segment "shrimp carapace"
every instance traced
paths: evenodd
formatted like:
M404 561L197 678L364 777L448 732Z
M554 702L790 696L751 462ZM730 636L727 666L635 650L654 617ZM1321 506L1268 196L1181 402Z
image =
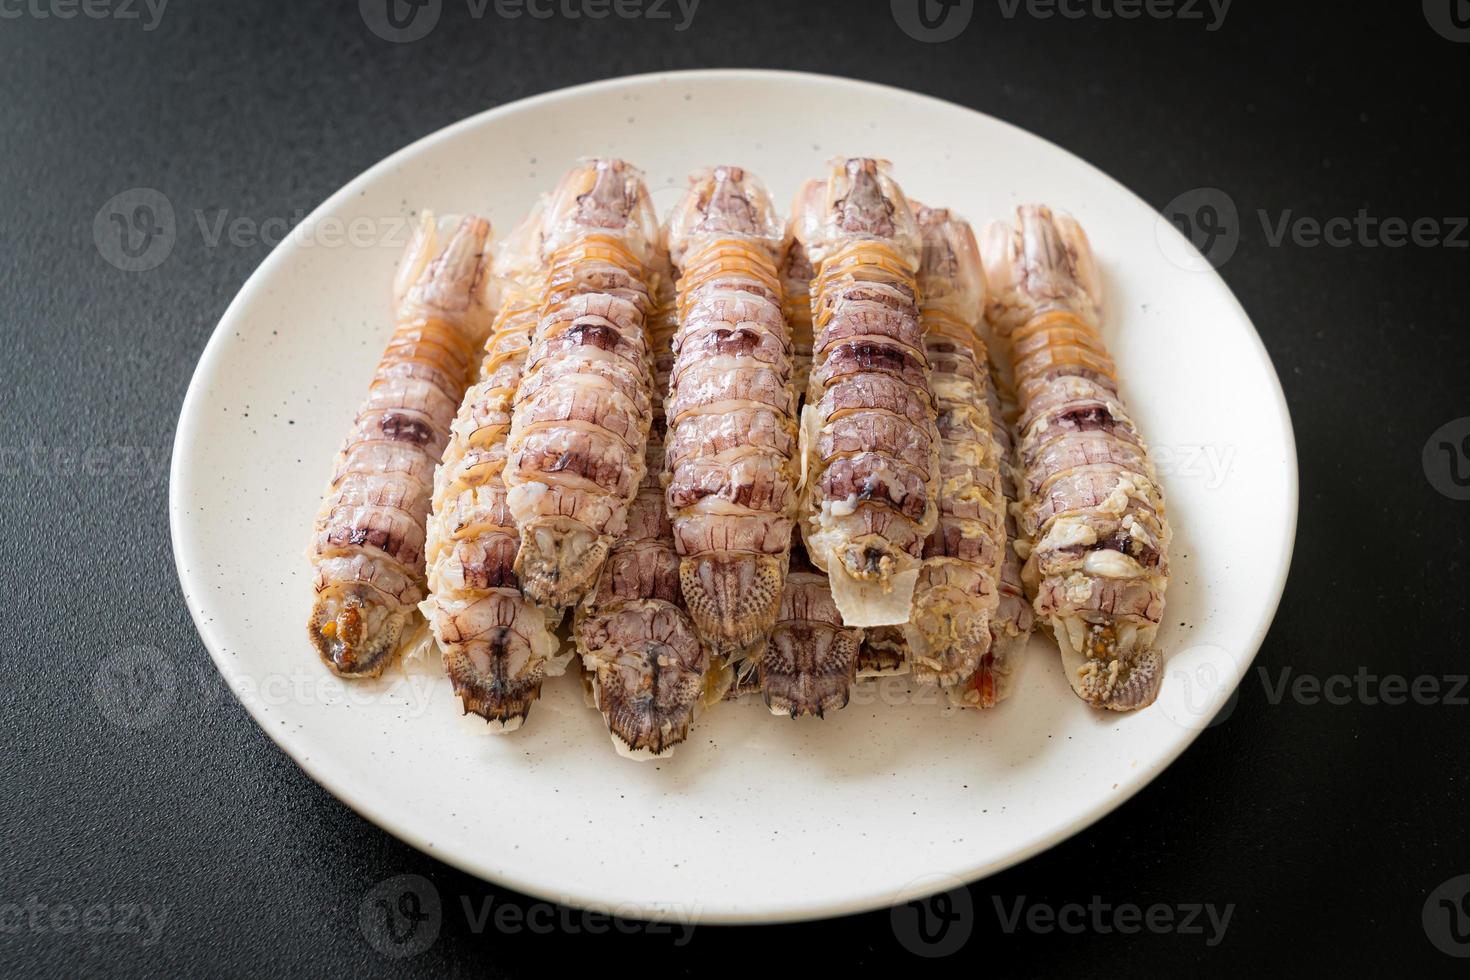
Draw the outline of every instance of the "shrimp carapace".
M573 604L593 585L611 547L626 525L628 509L644 476L646 443L651 422L649 353L644 327L652 302L647 276L657 248L657 226L641 173L619 159L594 159L575 166L562 180L546 206L540 244L547 268L537 324L515 400L505 477L508 504L521 537L515 568L525 595L539 604L560 609Z
M880 161L860 159L835 160L826 181L804 184L793 207L796 236L812 264L813 360L801 429L805 476L801 514L802 533L811 562L829 574L833 596L849 627L895 625L907 622L925 541L937 520L938 433L928 358L924 348L917 280L922 241L911 207Z
M574 634L596 707L601 711L617 751L627 757L640 759L664 757L687 738L696 708L705 694L710 666L709 650L701 641L686 608L680 584L680 562L664 503L664 420L662 395L673 366L672 340L677 324L671 271L659 267L654 279L655 306L646 321L653 350L654 377L653 416L647 451L647 471L629 511L627 527L614 546L595 586L575 612Z
M538 254L541 210L536 208L503 244L495 261L500 306L483 353L478 381L469 388L452 428L449 443L435 477L433 506L428 525L428 598L421 604L464 710L484 717L498 731L519 728L540 692L544 676L563 672L568 655L558 655L559 643L547 614L523 596L513 567L520 541L508 506L504 474L513 403L539 316L542 267Z
M938 520L924 545L924 558L914 596L911 619L903 628L915 680L951 687L974 672L991 647L991 621L999 600L998 588L1005 547L1005 500L1002 487L1002 453L993 436L989 402L988 354L980 333L984 284L976 240L970 226L944 209L915 206L925 245L918 278L925 351L931 367L931 381L938 411L939 465Z
M1053 628L1073 690L1090 705L1115 710L1131 710L1153 702L1162 679L1162 658L1154 643L1167 585L1169 532L1162 493L1144 444L1119 395L1116 371L1099 331L1100 288L1090 245L1076 220L1036 204L1019 207L1011 220L995 222L984 233L982 252L989 291L987 314L996 333L1006 342L1019 406L1019 530L1025 562L1022 577L1034 597L1035 612Z
M414 615L425 588L425 525L432 495L434 468L449 439L451 423L477 363L476 353L490 323L487 245L491 225L480 217L464 217L441 250L434 215L424 212L400 265L393 292L397 326L338 458L317 518L309 556L313 565L316 601L308 623L309 635L323 662L340 676L377 676L409 640L423 634Z
M763 642L779 612L797 503L797 400L791 383L792 351L782 307L782 287L776 264L783 250L783 231L766 190L752 174L738 167L720 166L694 173L686 194L667 219L664 238L678 274L678 324L668 399L667 502L678 551L683 594L700 635L725 663L740 659Z

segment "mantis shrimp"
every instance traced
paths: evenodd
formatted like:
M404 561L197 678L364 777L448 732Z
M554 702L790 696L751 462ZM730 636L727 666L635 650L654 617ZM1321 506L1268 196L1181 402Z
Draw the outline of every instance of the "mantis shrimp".
M986 311L995 333L1007 341L1019 405L1020 515L1024 582L1033 594L1036 613L1051 625L1073 690L1092 707L1130 711L1153 702L1162 679L1162 656L1154 645L1168 579L1167 551L1170 538L1162 493L1144 444L1119 395L1116 369L1099 333L1100 284L1090 245L1076 220L1039 205L1025 205L1008 221L993 222L984 233L982 253L990 297Z
M665 234L670 257L678 271L678 327L668 399L667 501L679 554L682 591L701 637L725 663L744 659L749 650L763 643L778 615L788 563L797 496L796 443L796 397L791 387L791 345L784 320L777 263L784 235L765 190L749 171L723 165L693 174L687 193L668 218Z
M434 467L449 439L450 426L469 381L491 318L486 292L490 284L485 251L491 225L481 218L466 216L439 251L436 220L425 212L399 266L393 290L398 325L374 375L367 397L339 455L316 521L309 556L313 565L316 599L308 624L309 636L326 666L344 677L375 677L420 631L411 628L425 587L425 525L431 503Z
M428 524L428 597L420 606L444 655L448 675L467 712L477 713L502 732L521 726L547 675L561 673L568 657L558 655L558 642L546 613L523 597L513 568L519 542L503 479L513 403L539 313L539 281L543 272L538 256L541 209L536 208L502 247L494 268L502 281L500 307L486 343L479 381L468 390L453 426L449 443L435 477L434 505Z
M561 609L574 603L593 585L611 547L626 526L629 507L644 476L646 445L651 422L649 353L643 325L652 303L647 276L657 245L657 228L649 195L640 173L620 159L595 159L579 164L563 177L547 206L541 246L548 268L538 323L515 399L506 470L507 501L521 537L515 568L526 597L539 604Z
M653 289L657 303L646 322L654 353L655 389L645 475L630 509L626 530L613 548L595 586L575 612L573 634L591 683L593 700L603 715L617 752L625 757L641 759L667 756L687 738L695 710L705 690L711 660L686 609L680 585L680 564L664 502L664 418L662 394L673 366L672 339L678 322L670 270L658 272Z
M924 558L914 596L911 619L903 628L914 678L949 688L973 673L991 646L991 619L997 607L1005 543L1005 500L1001 480L1001 453L994 438L987 395L989 387L987 350L978 333L984 284L975 237L969 225L942 209L918 207L916 213L924 243L919 279L925 352L932 370L931 379L938 410L940 488L937 525L924 544Z
M835 161L825 182L810 182L799 192L794 211L798 239L813 264L813 363L801 430L805 471L802 532L811 562L828 573L835 603L851 628L907 623L925 541L937 522L938 431L920 320L916 279L922 242L913 214L901 190L878 161L857 158Z

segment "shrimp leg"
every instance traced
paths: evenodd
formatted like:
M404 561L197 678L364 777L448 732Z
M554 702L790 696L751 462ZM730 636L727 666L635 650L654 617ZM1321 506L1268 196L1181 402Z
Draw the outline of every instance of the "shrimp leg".
M444 655L447 671L465 710L482 716L498 731L518 729L539 694L544 676L561 673L569 655L557 656L559 644L546 614L523 597L513 566L519 544L515 524L507 506L503 478L513 403L540 308L538 240L541 211L535 209L502 247L494 269L502 281L501 304L485 348L479 381L468 390L451 431L450 441L436 474L433 509L428 524L428 597L420 606Z
M797 504L796 399L791 383L791 345L784 320L777 263L784 233L765 190L749 172L736 167L717 167L693 174L688 191L667 220L666 239L670 257L679 272L679 327L669 393L668 506L679 552L682 589L700 636L725 663L739 660L765 640L779 610Z
M505 478L508 504L521 538L515 568L526 596L538 604L564 609L579 599L594 583L612 545L626 526L628 509L643 478L651 409L649 399L650 370L644 322L652 303L645 271L657 245L657 227L642 175L621 160L595 159L574 167L562 180L547 206L541 246L549 267L540 315L515 400Z
M309 635L325 665L344 677L376 677L417 631L411 627L425 587L425 525L432 495L433 469L448 442L450 427L477 360L475 354L491 321L485 290L489 282L485 250L491 227L483 218L465 217L440 252L434 216L425 212L402 261L393 291L398 326L377 368L366 399L340 453L316 521L309 556L315 571L316 600L308 624Z
M919 314L916 276L922 244L911 208L883 165L871 159L836 160L826 182L810 182L801 189L793 209L798 238L817 271L813 287L813 364L801 432L805 465L801 529L812 563L828 573L835 602L849 626L868 627L907 623L925 542L937 522L938 437L935 406Z
M1167 550L1170 538L1162 493L1145 446L1119 395L1116 371L1099 332L1100 288L1090 246L1075 220L1038 205L1020 206L1012 220L993 223L985 232L982 251L990 295L987 314L996 333L1007 341L1019 405L1020 523L1023 580L1034 595L1035 612L1052 626L1073 690L1092 707L1129 711L1153 702L1162 679L1162 656L1154 645L1168 579Z

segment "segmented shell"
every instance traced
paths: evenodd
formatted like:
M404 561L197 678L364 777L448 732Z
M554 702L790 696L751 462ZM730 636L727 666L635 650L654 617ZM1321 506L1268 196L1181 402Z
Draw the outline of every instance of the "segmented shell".
M314 527L310 553L317 599L307 628L324 663L344 676L376 676L414 635L414 611L425 586L426 523L432 494L433 468L449 440L450 426L471 374L490 316L482 294L488 279L484 249L491 230L488 221L471 216L464 218L440 253L434 217L426 212L401 264L395 287L398 325L377 368L368 395L339 454Z
M801 243L816 268L813 296L813 362L802 426L806 470L802 531L812 562L830 575L834 597L848 624L868 627L907 622L924 542L937 523L938 433L915 278L920 253L915 219L901 191L876 161L857 159L837 162L826 184L808 184L798 195L795 218Z
M952 686L973 673L991 647L991 620L1000 599L998 590L1005 547L1005 502L1001 480L1002 455L993 435L988 398L987 350L978 333L984 279L970 226L942 209L920 208L917 216L925 239L919 279L925 351L932 369L931 379L939 414L940 450L938 520L924 547L924 561L914 595L912 618L903 628L916 679Z
M421 605L443 655L451 681L467 712L477 713L503 731L518 728L539 696L545 675L562 673L565 661L546 614L522 595L514 564L520 541L508 504L504 475L513 404L539 311L539 290L517 283L506 286L481 367L480 380L468 390L453 427L450 442L436 475L434 505L429 524L429 598Z
M647 269L656 245L652 208L640 174L622 161L599 159L578 166L564 177L547 210L542 248L550 256L539 318L515 400L506 476L509 506L521 535L516 570L528 598L553 608L571 605L592 586L613 543L625 528L628 508L644 475L647 434L651 423L649 354L643 326L651 305Z
M1036 613L1052 622L1074 690L1093 706L1125 711L1152 702L1162 678L1161 657L1153 645L1167 587L1169 532L1162 493L1145 446L1118 393L1116 371L1098 329L1098 280L1088 241L1074 220L1033 204L1019 208L1013 222L998 222L986 230L983 258L992 293L988 313L997 332L1009 341L1010 363L1019 401L1019 531L1028 541L1023 578L1035 597Z
M723 658L736 660L764 641L778 614L797 502L796 396L791 384L791 346L782 309L782 288L775 262L781 248L781 231L764 188L741 168L719 167L695 173L685 197L671 215L666 233L669 252L678 269L678 327L668 398L667 502L679 555L682 591L700 635Z
M679 563L664 502L664 422L662 396L674 363L672 339L677 324L671 271L660 269L654 286L659 303L647 319L655 369L652 425L647 446L647 471L629 511L627 527L611 551L593 590L577 609L573 632L594 697L619 753L634 758L665 757L688 736L695 710L703 696L711 664L708 650L701 641L686 608L680 584Z

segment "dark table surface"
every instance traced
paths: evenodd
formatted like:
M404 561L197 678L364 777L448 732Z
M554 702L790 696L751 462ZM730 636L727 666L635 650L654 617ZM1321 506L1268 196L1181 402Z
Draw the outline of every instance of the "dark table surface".
M107 0L6 0L0 4L0 326L0 498L8 651L0 660L0 972L15 975L535 974L568 966L561 952L657 973L818 966L900 969L932 963L1001 975L1184 971L1210 976L1274 969L1463 968L1470 948L1467 737L1466 545L1470 410L1470 186L1466 182L1470 57L1464 0L1355 6L1241 0L1221 16L1206 3L1129 5L1128 0L1071 0L1069 18L1028 0L977 0L964 32L943 44L912 40L887 2L699 2L690 24L672 1L670 20L470 17L467 0L443 0L440 24L420 41L390 44L368 28L384 4ZM1276 621L1232 713L1142 793L1075 839L973 887L949 933L918 939L911 910L769 929L698 928L688 937L551 909L448 868L371 826L300 773L220 684L182 602L169 550L166 465L178 410L197 357L227 303L269 250L181 234L167 262L147 272L121 272L94 245L94 218L118 192L157 188L183 213L291 219L400 146L474 112L547 89L634 72L715 65L804 69L881 81L946 98L1024 126L1094 162L1161 210L1186 192L1215 187L1235 206L1222 229L1238 245L1220 270L1256 323L1284 384L1300 447L1301 511L1294 566ZM134 645L164 652L182 679L162 724L134 732L108 722L94 693L105 656ZM416 956L387 960L358 915L405 873L429 880L444 906L438 939ZM1172 918L1123 934L1117 909L1157 905ZM502 928L477 918L487 900L531 916ZM1060 914L1067 928L1010 916L1018 901ZM1203 912L1185 929L1190 906L1231 912L1222 936ZM1336 223L1331 240L1315 243L1300 218ZM1400 243L1390 217L1420 222L1417 242ZM1404 699L1392 674L1419 685Z

